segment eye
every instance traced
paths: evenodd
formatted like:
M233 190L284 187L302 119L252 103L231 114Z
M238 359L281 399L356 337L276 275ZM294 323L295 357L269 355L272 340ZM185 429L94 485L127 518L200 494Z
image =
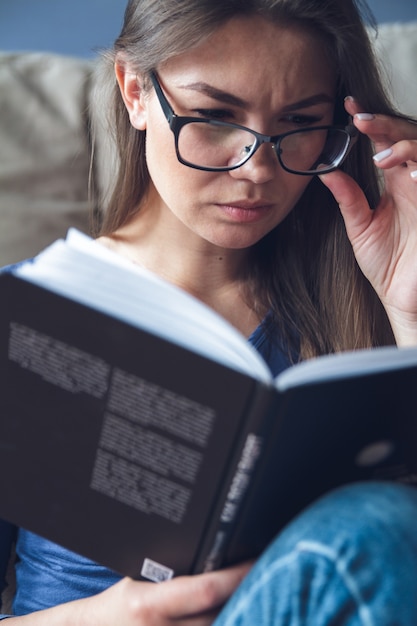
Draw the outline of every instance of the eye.
M322 116L313 115L293 114L282 118L282 122L295 127L304 126L311 126L318 123L322 121Z
M191 112L203 118L224 121L233 121L233 113L230 111L222 109L195 109Z

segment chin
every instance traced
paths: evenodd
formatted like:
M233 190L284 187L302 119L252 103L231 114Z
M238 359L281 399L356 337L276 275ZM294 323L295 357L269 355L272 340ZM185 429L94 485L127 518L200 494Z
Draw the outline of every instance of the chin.
M210 243L220 248L230 250L244 250L250 248L256 244L265 237L268 233L263 232L257 236L254 235L250 236L241 236L243 235L232 237L228 236L220 237L214 237L209 239Z

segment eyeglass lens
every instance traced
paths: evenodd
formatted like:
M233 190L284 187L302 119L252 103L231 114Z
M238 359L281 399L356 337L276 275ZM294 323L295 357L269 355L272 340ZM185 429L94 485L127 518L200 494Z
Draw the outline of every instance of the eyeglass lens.
M186 162L192 165L217 169L236 167L244 163L251 156L257 145L256 136L249 131L231 126L202 122L190 122L183 126L178 136L178 151L181 158ZM313 129L309 128L289 134L281 138L278 145L277 155L283 166L289 170L298 173L312 173L330 169L336 167L343 158L349 144L349 135L342 129Z

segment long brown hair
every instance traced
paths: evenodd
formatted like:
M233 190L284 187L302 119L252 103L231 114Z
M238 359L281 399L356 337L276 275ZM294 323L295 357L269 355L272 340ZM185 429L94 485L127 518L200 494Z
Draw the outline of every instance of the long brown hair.
M357 266L338 207L331 193L316 178L311 181L299 202L283 222L253 247L250 267L248 300L257 311L271 310L267 325L272 336L278 332L290 354L297 354L304 358L326 353L393 343L394 339L381 303ZM330 60L337 69L338 85L334 123L347 123L343 100L348 95L354 95L365 111L393 115L397 114L386 95L362 16L367 10L366 4L347 0L221 0L129 0L122 30L112 50L107 56L110 62L109 75L117 55L122 54L142 76L146 76L165 61L197 45L233 16L256 14L281 24L307 29L326 43ZM145 155L145 131L137 131L131 126L123 100L112 76L114 128L119 160L119 170L101 228L101 234L110 234L125 224L139 211L150 184ZM369 140L362 135L342 168L358 182L372 207L376 207L380 195L379 182L372 161L372 148Z

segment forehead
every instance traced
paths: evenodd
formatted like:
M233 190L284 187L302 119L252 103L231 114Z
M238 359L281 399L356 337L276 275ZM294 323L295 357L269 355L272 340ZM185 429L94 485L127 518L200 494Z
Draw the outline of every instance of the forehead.
M201 80L233 93L248 97L256 95L257 99L301 99L313 91L333 93L336 80L325 46L319 37L305 29L270 22L259 16L233 17L197 47L167 61L163 67L164 75L179 86Z

